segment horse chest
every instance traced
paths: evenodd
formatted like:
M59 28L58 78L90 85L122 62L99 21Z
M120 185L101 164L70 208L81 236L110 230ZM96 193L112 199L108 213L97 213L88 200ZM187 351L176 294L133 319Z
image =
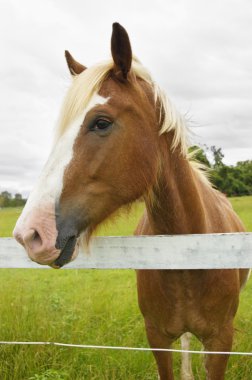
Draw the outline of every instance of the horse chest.
M204 280L202 271L141 271L137 272L139 305L146 320L172 335L179 335L186 331L190 331L199 335L207 333L211 327L211 315L207 312L208 308L208 304L205 298L207 291L207 282ZM218 305L218 296L216 300Z

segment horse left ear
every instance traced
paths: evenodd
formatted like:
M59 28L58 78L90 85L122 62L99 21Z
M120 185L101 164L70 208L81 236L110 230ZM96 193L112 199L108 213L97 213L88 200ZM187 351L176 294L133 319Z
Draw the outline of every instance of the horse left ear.
M125 29L118 23L114 23L113 28L111 40L111 50L114 63L114 67L113 71L117 78L121 81L126 81L129 72L131 67L132 61L132 51L130 42L129 37Z
M75 60L69 52L69 51L66 50L65 52L65 56L69 70L72 75L78 75L84 71L85 69L86 71L86 67L81 64Z

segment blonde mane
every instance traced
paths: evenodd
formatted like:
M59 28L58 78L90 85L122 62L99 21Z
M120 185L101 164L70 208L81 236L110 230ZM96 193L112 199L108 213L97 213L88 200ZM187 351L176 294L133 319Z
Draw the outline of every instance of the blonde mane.
M55 136L55 140L62 136L68 127L83 111L87 106L94 93L98 93L104 81L108 76L114 64L111 58L110 60L102 62L88 68L78 75L73 76L72 83L67 93L64 101ZM174 130L174 136L172 146L173 150L179 146L182 155L190 162L192 167L199 175L204 182L209 183L206 167L195 160L193 153L188 153L189 142L187 125L184 117L180 114L161 88L155 83L147 69L134 57L132 64L132 70L135 75L152 86L156 103L157 101L161 104L160 120L163 119L160 131L160 135Z

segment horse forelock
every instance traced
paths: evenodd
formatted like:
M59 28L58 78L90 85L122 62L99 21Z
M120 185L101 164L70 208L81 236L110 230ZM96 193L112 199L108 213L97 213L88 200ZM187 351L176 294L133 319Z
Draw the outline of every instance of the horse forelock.
M87 106L94 93L99 93L100 88L111 72L114 64L112 60L105 61L92 66L83 71L81 74L77 75L72 78L72 83L66 95L63 103L59 120L55 133L55 138L56 140L63 135L71 124L83 111ZM136 58L133 59L131 74L141 79L148 83L153 89L156 97L156 87L149 73Z

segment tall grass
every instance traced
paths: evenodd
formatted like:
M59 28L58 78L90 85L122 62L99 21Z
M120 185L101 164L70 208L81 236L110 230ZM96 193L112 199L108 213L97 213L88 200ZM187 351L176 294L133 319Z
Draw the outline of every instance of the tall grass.
M142 316L138 310L134 270L63 270L59 271L49 270L15 270L1 269L0 274L0 340L51 341L104 345L113 345L147 347ZM0 380L66 380L70 379L113 380L149 380L157 378L155 363L151 353L101 350L93 350L44 346L0 346ZM248 284L242 294L239 311L235 322L236 332L233 350L252 351L252 280ZM230 380L252 380L252 357L234 357L230 359L226 378ZM117 223L99 231L100 234L131 234L144 207L139 204L128 219L122 216ZM252 197L231 199L235 209L242 217L248 230L252 231ZM9 236L16 217L20 210L8 210L0 210L0 227L9 225L1 235ZM202 359L194 355L193 363L196 380L204 379ZM175 374L179 378L180 354L174 354ZM199 343L194 339L193 348L200 348Z

